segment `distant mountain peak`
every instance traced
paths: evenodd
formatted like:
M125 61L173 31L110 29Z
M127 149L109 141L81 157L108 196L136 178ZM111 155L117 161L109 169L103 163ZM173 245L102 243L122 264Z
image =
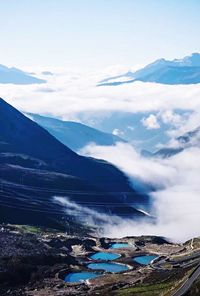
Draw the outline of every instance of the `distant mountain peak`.
M10 68L0 64L0 83L5 84L9 83L16 84L38 84L45 83L46 81L42 79L38 78L27 72L25 72L19 69L14 67L10 67Z
M156 64L169 62L169 61L163 58L159 58L161 59L158 59L154 62L151 64Z
M195 84L200 83L200 53L196 52L190 55L185 57L181 59L167 60L163 58L157 60L149 64L143 68L138 70L134 72L130 72L103 80L97 85L99 86L107 85L114 86L130 83L134 83L135 81L150 82L173 85L180 84Z
M194 53L192 53L191 56L194 57L198 57L196 56L200 57L200 53L196 52Z
M198 52L194 53L190 54L192 55L187 56L182 59L182 64L185 66L200 67L200 53L196 53Z

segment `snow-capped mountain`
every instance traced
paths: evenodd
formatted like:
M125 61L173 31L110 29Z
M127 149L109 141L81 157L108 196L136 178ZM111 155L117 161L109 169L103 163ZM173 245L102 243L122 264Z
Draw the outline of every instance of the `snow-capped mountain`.
M159 83L164 84L195 84L200 83L200 53L193 53L192 55L184 57L183 59L175 59L171 61L163 59L159 59L154 62L135 72L128 72L124 74L117 76L108 78L103 80L99 82L98 86L108 85L113 86L128 83L132 83L136 81L149 82Z

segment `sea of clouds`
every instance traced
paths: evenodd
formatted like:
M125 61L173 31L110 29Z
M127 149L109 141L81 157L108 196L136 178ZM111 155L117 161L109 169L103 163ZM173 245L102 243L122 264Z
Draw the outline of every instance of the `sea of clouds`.
M147 111L151 113L143 121L143 125L148 129L160 129L160 120L170 121L175 128L169 132L172 139L177 136L196 128L200 125L200 84L192 85L165 85L139 82L117 86L96 87L97 83L104 78L118 73L109 68L100 73L74 72L69 69L49 69L54 75L44 75L40 73L36 76L47 79L46 84L24 85L0 84L1 97L22 111L54 116L67 120L81 121L80 114L85 114L86 124L91 116L108 117L111 112L119 111L136 113ZM81 154L107 160L117 166L128 176L134 187L134 180L138 179L142 182L156 186L160 189L151 194L157 223L152 224L145 222L139 223L116 217L104 218L104 234L108 236L116 236L150 234L165 236L176 241L183 241L192 237L200 235L200 217L199 213L200 207L200 148L192 147L168 159L150 159L144 158L129 144L119 143L115 146L107 147L89 145L80 151ZM190 110L191 112L187 119L182 120L181 115L178 115L173 111L177 109ZM66 198L56 201L65 203L68 208L70 201ZM98 215L95 211L91 211L89 216ZM81 211L89 213L87 208L82 207ZM79 205L72 204L71 208L75 208Z
M108 69L100 73L74 72L70 69L67 71L63 69L53 69L53 75L42 75L40 71L36 77L46 79L48 83L42 84L24 85L0 84L1 96L11 103L17 108L24 111L43 114L47 114L65 119L69 119L73 118L79 120L79 113L96 114L102 117L106 113L117 111L132 112L134 113L147 111L152 112L170 111L176 109L191 110L199 113L200 107L200 84L192 85L164 85L153 83L134 82L136 83L114 86L108 86L96 87L97 83L103 78L112 74L113 70ZM158 125L155 118L151 116L149 120L149 125ZM170 113L169 115L165 119L170 121ZM178 119L171 118L172 121ZM190 126L195 126L193 122ZM148 128L148 120L146 123Z
M200 235L199 225L200 221L199 208L200 210L200 184L199 180L200 166L200 148L195 147L189 148L178 154L166 159L147 159L138 154L133 147L128 144L119 143L115 146L111 147L106 147L91 145L84 148L83 154L89 156L104 159L112 163L127 174L133 186L136 179L148 184L152 184L155 187L160 188L155 192L151 193L156 221L155 223L144 222L139 224L132 221L127 221L123 219L119 221L118 225L110 223L105 228L105 235L116 237L120 234L122 236L147 234L164 236L176 241L184 241L190 238Z
M77 218L80 214L80 221L94 226L98 224L102 227L100 235L111 237L117 237L147 235L154 235L163 236L175 242L183 242L187 240L200 235L199 225L200 221L199 208L200 210L200 186L199 182L200 152L200 148L190 148L168 159L146 159L142 157L129 144L119 143L113 147L104 146L106 147L91 145L86 147L82 152L86 155L108 160L126 173L134 188L135 179L139 179L145 183L152 184L160 189L151 193L154 214L156 219L152 221L145 219L138 222L130 219L123 218L113 215L100 214L96 211L86 206L79 205L71 201L66 197L54 197L54 201L60 203L66 207L66 213Z

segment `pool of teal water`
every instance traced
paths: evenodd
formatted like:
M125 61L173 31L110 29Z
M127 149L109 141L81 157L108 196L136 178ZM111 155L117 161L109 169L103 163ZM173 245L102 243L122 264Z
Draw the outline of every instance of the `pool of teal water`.
M134 257L133 260L134 261L138 263L143 265L147 265L151 263L150 262L156 258L158 256L152 255L144 255L146 256L142 256Z
M110 249L114 249L125 248L130 248L130 245L127 243L113 243L112 245L111 243Z
M84 282L84 281L98 277L100 274L92 272L76 272L74 273L70 273L67 275L66 276L64 280L66 282Z
M106 260L104 261L114 260L121 257L121 255L120 254L112 253L100 252L98 252L90 256L91 259L98 260Z
M104 270L108 272L116 272L116 273L118 272L125 271L129 269L128 266L122 264L110 263L91 263L86 266L89 268L95 270Z

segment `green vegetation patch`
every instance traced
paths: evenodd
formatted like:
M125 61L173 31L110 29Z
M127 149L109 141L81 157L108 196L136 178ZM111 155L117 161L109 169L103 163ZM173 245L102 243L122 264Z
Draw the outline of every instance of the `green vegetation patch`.
M141 285L134 287L120 290L117 294L119 296L134 295L143 296L147 296L168 295L163 293L166 293L173 288L173 284L175 283L170 282L172 283L162 283L145 285Z
M114 295L121 296L126 296L130 295L139 296L171 296L189 276L194 269L195 268L191 268L189 269L181 269L172 271L161 272L161 273L157 271L156 273L155 271L149 276L151 277L146 278L144 283L128 288L118 290Z
M29 225L13 225L15 226L12 226L23 233L31 233L35 234L50 233L55 233L59 232L58 230L46 228L37 226Z

